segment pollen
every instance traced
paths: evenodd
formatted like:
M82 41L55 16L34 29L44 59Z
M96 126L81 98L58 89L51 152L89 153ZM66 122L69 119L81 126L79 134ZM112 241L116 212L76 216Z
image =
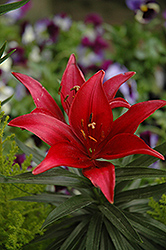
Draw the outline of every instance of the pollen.
M86 140L86 134L85 133L82 129L80 130L85 140Z
M64 99L64 102L66 102L69 96L68 94Z
M147 12L148 10L148 9L147 5L143 4L140 6L141 11L143 12Z
M81 126L84 127L84 119L81 119Z
M94 137L90 136L87 137L95 142L97 142L97 141Z
M93 122L89 124L88 123L88 127L92 127L90 128L95 129L96 124L97 123Z
M77 92L80 88L80 86L76 85L74 87L70 89L70 91L75 90Z

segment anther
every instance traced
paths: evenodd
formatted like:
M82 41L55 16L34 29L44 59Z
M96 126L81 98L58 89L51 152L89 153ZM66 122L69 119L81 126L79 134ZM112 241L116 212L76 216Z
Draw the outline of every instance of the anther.
M70 89L70 91L75 90L77 92L80 88L80 86L76 85L74 87Z
M85 133L82 129L80 130L85 140L86 140L86 134Z
M95 142L97 142L97 141L94 137L90 136L87 137Z
M96 124L97 123L93 122L89 124L88 123L88 127L92 127L90 128L95 129Z
M66 102L67 98L68 100L69 95L68 95L64 98L64 102Z
M84 127L84 119L81 119L81 126Z

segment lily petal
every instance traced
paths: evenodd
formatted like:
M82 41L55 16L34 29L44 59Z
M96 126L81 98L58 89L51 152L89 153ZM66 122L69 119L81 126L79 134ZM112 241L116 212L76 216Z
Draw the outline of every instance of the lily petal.
M105 82L104 81L103 87L107 97L109 101L114 98L120 86L135 74L135 72L127 72L123 74L122 73L115 76L111 78Z
M109 102L111 109L113 109L119 107L124 107L129 109L131 106L125 99L119 97L114 99L113 99L110 101Z
M71 141L74 143L76 143L73 133L68 125L57 119L51 116L44 113L43 114L43 109L40 114L40 109L35 109L32 113L21 116L16 118L9 122L8 126L21 127L19 128L25 129L33 133L43 140L45 142L51 146L52 145L60 141Z
M136 154L147 154L158 158L162 160L164 160L164 157L158 152L151 148L141 139L137 136L129 133L122 133L113 137L106 145L102 150L100 153L99 158L112 159L121 158L129 155Z
M158 109L166 105L166 101L162 100L154 100L150 101L147 101L135 104L131 106L129 110L113 122L113 124L110 135L112 137L120 133L134 133L137 129L140 123L141 123Z
M58 143L54 145L49 149L48 153L42 162L33 170L33 174L38 174L46 171L52 168L59 166L66 166L78 168L85 168L90 167L91 163L92 164L87 156L80 151L79 148L75 147L71 144L66 142L61 142L63 143Z
M111 110L103 89L102 80L105 72L101 70L91 77L87 82L83 84L80 90L75 97L70 109L69 118L69 122L72 128L75 133L86 146L86 147L90 147L88 145L89 140L88 139L89 136L95 139L95 141L90 141L96 145L97 145L109 134L113 120L112 110ZM94 125L93 127L92 122ZM86 139L87 136L87 141Z
M83 169L83 175L89 179L90 179L93 185L100 188L103 193L110 203L113 203L114 199L114 195L115 179L115 169L114 165L108 162L97 162L97 161L95 162L97 167L87 168Z
M60 120L64 122L65 121L64 118L63 114L59 107L55 101L47 91L39 82L32 78L26 75L19 73L13 72L12 74L28 89L31 94L33 99L36 106L36 107L48 109L52 114L52 116L53 116Z
M61 102L64 109L67 114L69 113L69 110L74 97L77 92L77 91L79 88L85 81L85 79L81 71L78 67L76 63L76 59L74 55L75 54L72 54L69 59L67 66L63 74L61 82L61 88L60 92L61 98Z

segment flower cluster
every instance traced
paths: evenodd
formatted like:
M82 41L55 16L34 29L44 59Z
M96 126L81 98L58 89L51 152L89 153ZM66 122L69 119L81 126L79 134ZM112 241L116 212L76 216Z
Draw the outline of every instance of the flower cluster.
M96 71L102 68L106 69L105 65L108 64L107 67L111 62L111 60L106 61L105 54L105 50L108 49L109 45L108 41L104 38L104 34L103 21L101 17L97 14L93 13L86 16L84 23L82 36L80 44L78 47L77 51L78 57L78 64L83 72L86 74L90 71Z
M128 72L124 74L119 74L111 78L103 83L104 73L103 69L99 71L86 81L76 62L75 56L72 54L69 60L61 81L60 90L61 103L65 112L68 115L69 125L65 120L62 112L54 100L42 85L32 78L26 75L18 73L12 73L30 92L33 98L36 107L31 113L15 118L9 122L9 126L19 127L30 131L39 137L51 147L48 152L44 160L33 170L33 174L38 174L58 166L66 166L83 169L83 175L90 179L94 186L98 186L111 204L114 199L115 175L115 167L109 160L115 159L134 154L146 154L151 155L163 160L164 158L161 154L149 147L144 141L134 134L139 124L152 114L156 110L166 105L166 101L159 100L147 101L135 104L131 106L127 101L122 98L115 96L120 86L135 74L135 72ZM125 107L129 110L114 121L112 110L113 109L119 107Z

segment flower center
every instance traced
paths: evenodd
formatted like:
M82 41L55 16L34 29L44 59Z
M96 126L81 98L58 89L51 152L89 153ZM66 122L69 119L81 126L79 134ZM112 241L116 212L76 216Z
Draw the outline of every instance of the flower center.
M143 4L140 6L141 11L143 12L147 12L148 10L148 9L147 5Z

